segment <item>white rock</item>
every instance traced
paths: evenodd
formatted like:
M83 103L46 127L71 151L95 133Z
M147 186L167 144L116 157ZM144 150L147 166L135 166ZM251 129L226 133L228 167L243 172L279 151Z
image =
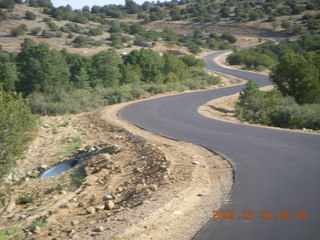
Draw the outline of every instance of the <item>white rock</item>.
M98 205L100 206L96 206L95 209L97 211L106 209L105 208L105 206L103 205Z
M112 195L105 195L103 198L104 201L111 200L113 198Z
M90 207L86 208L86 210L87 214L91 214L95 213L95 208L93 207Z

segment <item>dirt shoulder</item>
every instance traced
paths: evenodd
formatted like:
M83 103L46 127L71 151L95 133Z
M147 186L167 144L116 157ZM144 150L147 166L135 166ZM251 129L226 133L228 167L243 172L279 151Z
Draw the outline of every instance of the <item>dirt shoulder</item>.
M210 218L212 211L218 209L226 199L232 186L233 170L228 162L212 152L192 144L167 139L136 127L118 118L117 111L129 102L107 107L87 113L53 117L41 117L39 135L30 145L13 174L9 175L0 189L1 205L0 231L16 228L20 230L20 239L179 239L190 239ZM44 170L62 161L79 159L83 163L59 175L42 179L37 176Z

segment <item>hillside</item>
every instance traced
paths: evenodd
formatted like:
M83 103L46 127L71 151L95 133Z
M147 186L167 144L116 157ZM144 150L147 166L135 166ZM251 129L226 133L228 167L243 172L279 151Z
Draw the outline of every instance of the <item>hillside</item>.
M18 4L11 10L3 9L4 16L1 25L1 45L4 50L13 51L17 50L25 37L31 38L39 42L45 42L54 48L60 50L67 47L70 52L85 54L93 54L111 46L128 52L133 47L149 47L157 43L167 43L171 49L174 43L190 49L190 45L194 44L204 48L219 49L228 48L228 45L219 44L218 38L210 38L209 33L221 34L225 32L231 32L237 36L270 37L282 37L299 34L306 30L319 30L319 5L316 1L290 2L289 6L283 1L273 1L254 3L249 1L241 3L234 1L210 1L190 1L170 2L152 5L146 3L141 6L137 5L132 1L128 1L126 6L116 5L99 7L95 6L91 9L85 7L81 10L74 11L69 7L54 8L49 1L32 1L28 3ZM15 37L11 36L12 30L21 24L25 24L28 30ZM188 37L186 34L194 34L195 29L200 29L204 31L198 39ZM26 17L26 11L35 14L28 17L29 21ZM79 35L83 38L75 40ZM166 29L166 34L160 34Z

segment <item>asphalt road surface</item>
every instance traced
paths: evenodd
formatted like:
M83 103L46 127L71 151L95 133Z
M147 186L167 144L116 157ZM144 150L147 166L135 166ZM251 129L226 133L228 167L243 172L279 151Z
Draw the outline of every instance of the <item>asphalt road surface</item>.
M191 142L225 155L234 167L235 171L235 183L230 195L230 200L225 202L221 209L211 209L219 212L215 215L219 219L210 219L200 232L193 238L197 240L301 240L320 240L320 135L302 133L237 124L211 119L200 115L197 111L198 107L212 99L236 93L242 89L244 85L198 92L188 93L144 101L128 105L119 112L121 118L125 119L140 127L174 139ZM243 71L226 69L210 61L218 54L212 54L204 58L208 68L246 79L254 79L262 86L270 84L266 75L250 73ZM262 219L265 212L268 219ZM235 219L225 219L235 217Z

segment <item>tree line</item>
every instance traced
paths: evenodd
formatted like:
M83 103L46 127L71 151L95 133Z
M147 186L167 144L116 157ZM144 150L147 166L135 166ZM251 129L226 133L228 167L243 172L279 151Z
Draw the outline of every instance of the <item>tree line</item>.
M43 43L39 44L29 38L24 40L20 53L11 53L1 52L0 79L6 92L18 92L30 100L30 105L34 113L47 114L56 114L81 111L97 106L126 101L145 95L178 89L201 88L218 82L218 79L204 73L202 69L204 62L191 55L179 57L169 53L162 56L155 52L147 49L135 50L125 56L121 57L112 49L100 52L92 56L85 56L69 53L65 50L61 51L50 49L48 45ZM74 104L65 104L67 100ZM86 96L78 98L81 94Z

